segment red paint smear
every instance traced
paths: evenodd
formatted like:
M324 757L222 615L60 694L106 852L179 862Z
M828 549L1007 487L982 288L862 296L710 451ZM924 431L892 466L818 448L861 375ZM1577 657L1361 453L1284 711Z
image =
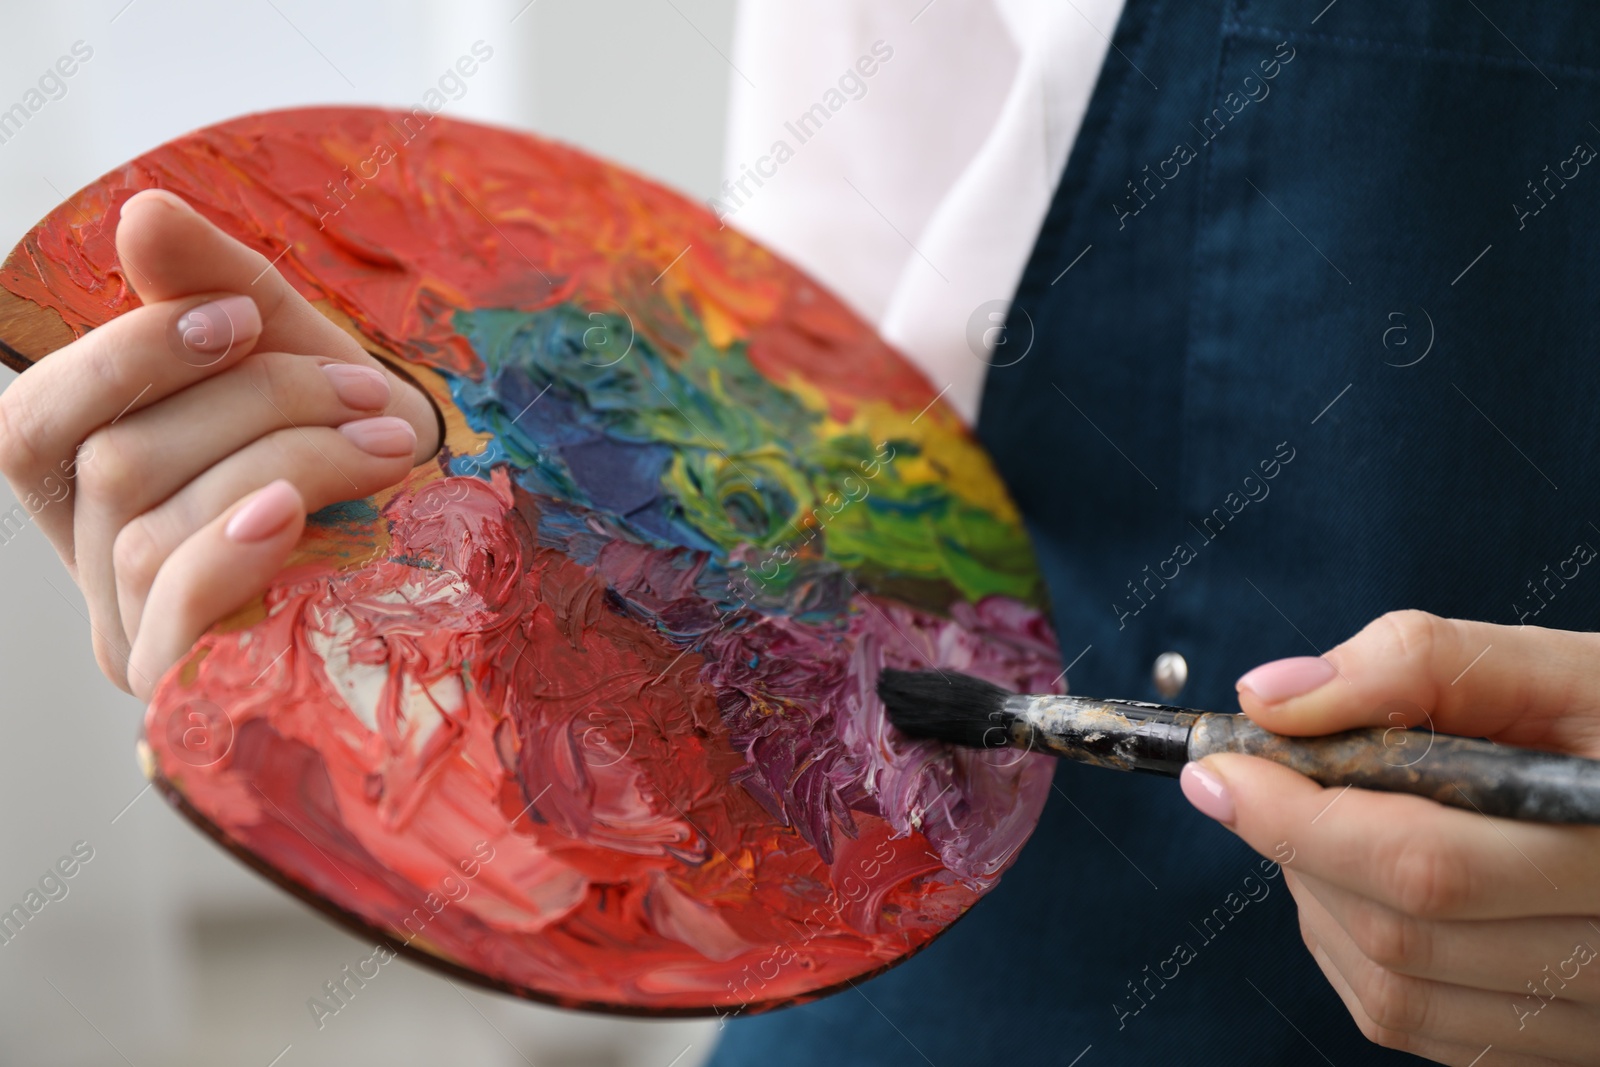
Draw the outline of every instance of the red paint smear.
M685 654L652 627L611 609L604 580L537 541L534 503L497 472L494 483L458 478L431 484L390 504L392 558L348 574L302 568L268 593L269 617L248 631L206 636L192 682L168 676L151 707L146 728L162 773L231 840L320 896L405 940L415 934L436 955L491 977L573 1002L679 1009L796 999L871 971L921 946L974 901L978 892L953 880L921 832L901 833L876 816L856 814L857 835L842 837L832 864L730 782L744 758L732 748L697 654ZM200 767L174 741L168 722L198 696L224 707L237 739L225 758ZM363 722L362 700L333 679L359 675L357 665L379 678ZM352 663L328 663L318 652L347 647Z
M117 263L113 238L122 203L136 191L159 186L182 196L225 230L273 260L296 288L309 299L328 298L375 340L415 362L459 372L474 369L477 357L451 327L451 309L504 308L535 310L568 299L599 309L625 307L637 330L668 353L681 350L685 314L724 326L747 343L754 365L780 385L799 379L827 381L831 415L847 421L863 401L878 401L904 411L919 411L935 397L931 384L861 323L836 297L675 192L559 144L520 133L434 116L424 124L402 112L330 107L248 116L179 138L108 174L47 217L0 272L0 286L56 311L79 334L138 304ZM394 155L384 164L381 145Z

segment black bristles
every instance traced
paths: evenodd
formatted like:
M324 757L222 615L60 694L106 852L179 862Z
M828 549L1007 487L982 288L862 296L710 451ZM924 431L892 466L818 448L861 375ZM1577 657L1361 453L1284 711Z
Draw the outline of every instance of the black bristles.
M876 691L886 705L891 722L902 731L913 736L931 738L971 747L1004 748L1009 742L1009 727L1014 716L1005 709L1005 702L1012 694L1000 687L978 678L951 671L908 671L885 669L881 673Z

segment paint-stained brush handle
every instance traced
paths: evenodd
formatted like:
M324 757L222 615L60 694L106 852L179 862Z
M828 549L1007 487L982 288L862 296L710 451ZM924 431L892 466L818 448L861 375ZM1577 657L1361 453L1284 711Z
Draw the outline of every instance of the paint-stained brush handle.
M1600 824L1600 761L1519 748L1419 730L1370 728L1317 737L1289 737L1268 732L1243 715L1210 713L1146 702L1051 694L1014 694L981 679L951 671L883 670L877 689L895 726L908 734L978 748L1015 748L1111 769L1177 777L1187 762L1220 753L1242 753L1272 760L1329 787L1354 786L1377 791L1408 793L1485 815L1538 822Z
M1495 745L1490 742L1416 730L1370 728L1319 737L1288 737L1268 732L1243 715L1210 714L1196 716L1187 742L1190 760L1217 753L1241 753L1265 758L1288 767L1328 787L1352 786L1378 791L1412 793L1444 804L1493 816L1550 823L1600 823L1600 760Z

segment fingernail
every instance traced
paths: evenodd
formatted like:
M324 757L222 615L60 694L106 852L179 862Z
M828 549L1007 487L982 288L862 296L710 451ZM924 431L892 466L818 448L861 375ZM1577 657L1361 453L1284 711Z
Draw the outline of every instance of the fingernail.
M378 457L395 457L414 453L417 441L416 433L405 419L392 416L382 416L349 422L339 427L339 431L361 450Z
M1330 662L1320 657L1292 657L1269 662L1253 669L1240 677L1236 683L1236 690L1247 690L1263 701L1273 703L1308 693L1331 680L1337 672Z
M261 322L258 308L248 296L232 295L191 308L177 320L176 329L180 340L184 347L194 352L208 354L226 353L237 341L252 337L260 332Z
M346 406L360 410L379 410L388 403L391 393L387 377L377 369L358 365L342 363L330 363L322 366L322 370L329 379L337 397Z
M238 509L226 524L225 531L230 539L243 543L260 542L279 532L300 513L302 506L298 493L288 481L280 479L259 490Z
M1232 826L1235 818L1235 809L1232 797L1223 781L1217 776L1197 763L1192 762L1185 764L1180 774L1180 784L1183 792L1192 805L1203 814L1226 825Z

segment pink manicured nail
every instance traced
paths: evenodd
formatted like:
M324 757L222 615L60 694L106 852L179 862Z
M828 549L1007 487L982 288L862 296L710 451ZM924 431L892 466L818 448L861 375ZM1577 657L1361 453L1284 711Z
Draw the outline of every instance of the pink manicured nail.
M237 342L256 336L262 328L258 308L248 296L232 295L191 308L177 320L176 331L183 347L193 352L211 355L227 353Z
M383 408L388 402L391 394L387 377L377 369L353 364L331 363L322 366L323 373L328 377L339 400L348 407L360 410L375 410Z
M261 489L238 509L226 524L225 531L230 539L243 543L260 542L280 531L301 512L302 504L297 492L288 481L280 479Z
M408 422L401 418L392 416L383 416L349 422L339 427L339 431L360 449L373 455L386 458L413 454L418 438Z
M1180 775L1180 784L1183 792L1192 805L1203 814L1224 824L1231 826L1235 818L1235 807L1230 793L1221 779L1197 763L1191 762L1184 765Z
M1238 679L1236 689L1247 690L1263 701L1273 703L1308 693L1331 680L1337 673L1333 665L1322 657L1293 657L1273 661L1254 668Z

